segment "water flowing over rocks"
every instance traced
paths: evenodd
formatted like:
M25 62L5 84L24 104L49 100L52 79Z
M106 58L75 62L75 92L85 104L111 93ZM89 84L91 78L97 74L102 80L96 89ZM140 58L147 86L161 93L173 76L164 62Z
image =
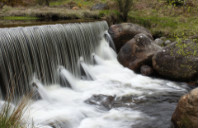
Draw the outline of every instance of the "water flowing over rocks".
M158 73L162 76L170 79L174 79L184 81L198 80L198 57L196 52L198 49L198 48L197 44L190 41L185 41L181 43L174 43L166 47L161 51L160 51L154 55L153 60L152 58L153 67L157 73Z
M118 59L120 63L126 67L130 68L132 70L139 72L140 68L143 64L150 65L151 65L153 56L157 51L161 50L161 47L157 45L146 35L142 33L135 35L135 37L129 41L121 48L119 53L118 54Z
M151 35L150 31L143 27L136 24L128 23L123 23L121 24L117 24L110 26L109 30L108 31L112 37L116 47L117 51L118 52L125 43L130 40L136 35L140 33L144 33L146 35L151 39L153 39L152 34Z
M198 128L198 88L197 88L195 89L194 89L189 93L181 97L178 104L176 109L172 117L172 122L174 123L175 127L176 128Z
M101 22L77 24L57 25L37 26L31 27L4 29L0 30L0 77L2 81L0 83L0 95L10 95L6 92L11 90L8 85L11 78L17 92L16 98L28 93L33 89L36 93L23 115L23 122L30 128L32 124L36 127L43 128L122 128L169 128L171 123L170 119L179 98L187 92L190 88L184 83L179 83L158 79L146 77L135 73L129 69L122 66L117 60L117 55L112 48L113 44L110 38L105 40L104 36L108 28L107 22ZM138 70L141 68L141 72L146 75L151 73L151 59L153 54L162 48L157 45L145 33L139 33L131 40L124 45L128 45L122 48L121 53L126 55L131 59L136 58ZM105 37L109 37L107 33ZM14 107L18 105L13 104Z

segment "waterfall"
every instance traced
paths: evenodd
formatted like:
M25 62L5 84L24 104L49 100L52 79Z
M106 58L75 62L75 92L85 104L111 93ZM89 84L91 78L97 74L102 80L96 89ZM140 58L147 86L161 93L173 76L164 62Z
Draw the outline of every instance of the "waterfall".
M79 58L82 57L84 62L89 63L94 63L91 55L103 37L104 32L108 29L108 24L104 21L100 22L89 23L63 24L38 26L28 27L24 27L10 28L0 29L0 82L1 92L4 97L9 93L13 93L19 95L25 94L31 90L32 86L30 82L34 76L47 85L51 83L60 83L61 79L60 74L57 70L60 65L64 67L74 74L75 76L80 77L81 72Z
M112 48L115 48L114 43L106 31L108 28L106 21L100 22L75 24L38 26L30 27L24 27L0 29L0 87L2 95L5 97L11 93L16 98L16 102L11 102L11 109L17 107L17 100L20 96L34 90L36 95L31 98L29 103L22 116L22 122L28 128L36 127L43 128L149 128L167 128L171 126L170 118L180 97L189 90L185 83L179 83L143 76L135 73L129 69L122 66L117 60L117 55ZM0 112L3 105L8 103L5 99L0 99Z

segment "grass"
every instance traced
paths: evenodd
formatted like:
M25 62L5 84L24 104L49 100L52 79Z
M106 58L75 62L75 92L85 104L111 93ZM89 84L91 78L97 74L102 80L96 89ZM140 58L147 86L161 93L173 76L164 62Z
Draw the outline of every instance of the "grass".
M17 107L13 107L13 105L12 105L10 100L6 101L1 108L0 113L0 128L24 128L26 127L23 121L22 122L22 117L26 109L29 99L27 96L26 98L22 98L21 103L20 101Z
M197 19L198 13L198 3L194 3L194 6L185 6L176 7L166 3L162 0L153 0L152 2L145 0L134 0L134 3L133 8L129 14L129 21L142 25L150 29L153 34L154 35L161 36L165 36L173 39L175 34L180 35L182 34L189 37L197 34L198 32L198 25L197 27L198 21L198 17Z
M198 34L198 3L194 0L190 5L182 6L177 7L170 4L166 3L166 0L153 0L152 2L147 0L132 0L134 1L132 9L129 14L128 22L133 22L142 25L147 28L152 32L155 37L165 36L169 38L174 38L174 34L180 35L184 32L184 35L189 37ZM114 0L50 0L50 7L39 6L19 7L15 7L13 8L8 6L1 9L0 13L0 17L5 17L2 19L10 20L10 21L14 20L21 21L35 20L39 18L53 19L53 17L63 20L80 19L95 19L93 20L104 19L110 21L110 24L122 22L119 18L119 12ZM91 7L97 3L107 3L110 8L109 10L95 11L90 11ZM77 7L77 9L72 9L73 7ZM1 23L5 21L0 21Z
M62 6L66 5L64 6L68 5L73 4L78 7L81 8L89 8L95 4L97 2L94 0L58 0L56 1L52 1L50 2L50 6ZM107 2L107 0L102 0L99 2L103 3Z
M182 32L183 33L187 36L191 36L196 34L198 32L198 28L197 23L198 25L198 19L197 17L193 17L185 18L181 16L177 16L173 17L169 16L148 15L139 15L143 13L141 12L131 12L129 18L132 21L139 24L144 26L151 30L152 33L155 34L160 33L165 36L172 37L177 33L179 36Z
M37 20L38 18L37 17L25 16L6 16L2 18L5 20Z

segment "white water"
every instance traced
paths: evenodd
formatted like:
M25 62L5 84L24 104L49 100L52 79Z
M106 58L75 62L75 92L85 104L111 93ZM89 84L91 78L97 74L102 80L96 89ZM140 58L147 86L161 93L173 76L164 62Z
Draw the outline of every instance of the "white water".
M101 94L117 98L127 96L131 97L136 97L135 100L150 100L146 97L156 95L167 94L171 92L175 93L182 92L182 93L186 92L185 86L180 83L180 87L175 83L158 79L154 79L140 75L135 74L134 72L120 65L116 58L116 54L108 45L105 40L101 41L101 45L95 53L93 53L94 58L97 64L95 65L90 65L83 63L83 66L87 73L91 74L94 80L86 80L78 79L73 76L66 69L57 67L57 70L61 70L61 73L64 74L67 79L71 85L71 88L63 87L59 85L44 86L37 80L33 80L38 86L38 91L43 99L36 101L32 101L29 106L23 117L24 121L28 124L27 127L31 127L33 123L35 127L44 128L112 128L133 128L137 124L144 122L152 122L156 117L147 115L148 114L134 108L138 107L135 102L123 103L123 107L114 107L108 110L101 107L99 101L97 105L89 104L84 101L90 98L94 95Z

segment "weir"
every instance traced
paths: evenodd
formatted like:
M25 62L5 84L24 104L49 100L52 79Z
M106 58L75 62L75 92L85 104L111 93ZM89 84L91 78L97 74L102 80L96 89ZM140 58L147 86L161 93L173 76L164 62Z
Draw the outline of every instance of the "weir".
M104 32L108 29L108 24L104 21L99 22L89 23L64 24L39 26L27 27L10 28L0 29L0 82L1 92L4 97L9 93L13 93L19 95L25 94L25 93L30 91L32 87L31 80L35 77L47 85L47 84L58 83L68 83L66 82L60 82L62 81L66 81L61 79L61 74L58 69L59 66L63 66L75 75L75 76L80 77L81 75L81 68L79 58L83 58L83 61L87 63L93 63L91 54L99 44L99 43L103 37ZM67 85L61 85L64 86L69 86Z
M36 95L28 99L31 101L23 112L22 119L25 128L31 128L35 127L44 128L134 128L166 128L171 127L171 116L180 97L189 90L185 83L179 83L153 78L143 76L135 73L131 70L122 66L117 60L117 55L115 52L115 47L113 42L106 31L108 28L106 21L99 22L74 24L38 26L0 29L0 87L3 97L14 95L14 102L10 103L12 108L16 107L22 98L20 96L29 92L33 89ZM10 102L5 99L0 98L0 112L3 105Z

